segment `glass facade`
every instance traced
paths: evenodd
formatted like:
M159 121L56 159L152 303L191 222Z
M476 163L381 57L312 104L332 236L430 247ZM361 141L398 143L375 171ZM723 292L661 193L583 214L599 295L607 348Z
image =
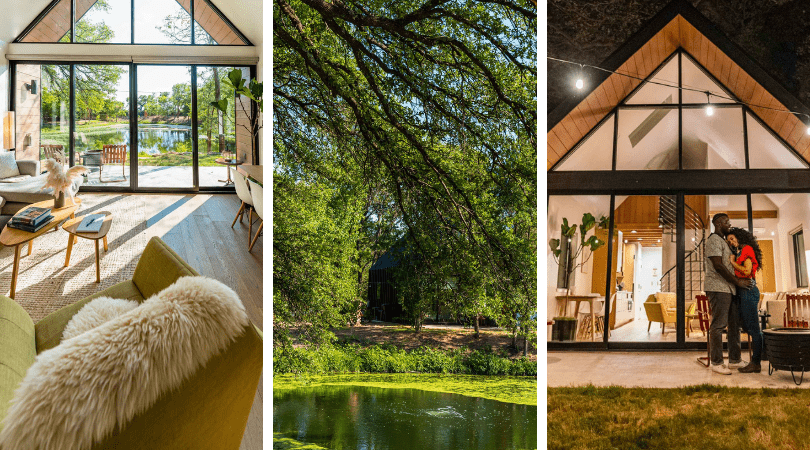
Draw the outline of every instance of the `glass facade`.
M764 125L748 106L741 104L686 53L675 52L607 116L602 125L588 134L569 151L552 170L565 171L612 170L615 163L615 170L695 170L808 168L807 164L775 133Z
M154 44L207 45L250 45L246 40L226 18L208 0L180 0L176 1L154 0L106 0L94 1L72 0L60 0L49 5L40 19L32 24L17 38L17 42L58 43Z
M124 189L231 190L227 168L220 160L232 157L251 165L251 137L238 133L241 102L225 81L229 72L236 68L247 78L251 72L251 67L178 65L168 66L129 64L35 64L13 63L14 82L13 101L16 112L16 159L40 160L53 158L64 164L86 165L91 173L86 176L83 189L95 190ZM227 103L226 113L212 107L211 102Z

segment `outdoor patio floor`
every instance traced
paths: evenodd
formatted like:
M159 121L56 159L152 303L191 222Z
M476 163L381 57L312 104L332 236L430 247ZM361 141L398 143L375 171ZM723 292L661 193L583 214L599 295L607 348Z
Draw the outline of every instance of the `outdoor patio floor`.
M550 352L547 357L547 387L566 387L587 385L604 386L674 388L684 386L706 384L734 387L755 388L810 388L810 373L805 373L804 380L801 386L795 386L789 371L775 371L772 375L768 376L768 361L762 361L762 372L758 374L743 374L734 370L731 375L718 374L697 363L697 357L706 355L706 351L598 352ZM748 353L743 349L743 359L748 361Z
M193 167L189 166L138 166L138 187L165 187L186 188L193 187ZM126 167L126 180L122 175L122 170L120 166L105 167L103 175L105 182L99 182L99 173L95 167L85 180L84 185L89 186L104 186L108 187L121 186L126 187L130 186L129 166ZM226 184L220 180L225 180L227 176L226 166L204 166L199 168L199 187L220 187Z

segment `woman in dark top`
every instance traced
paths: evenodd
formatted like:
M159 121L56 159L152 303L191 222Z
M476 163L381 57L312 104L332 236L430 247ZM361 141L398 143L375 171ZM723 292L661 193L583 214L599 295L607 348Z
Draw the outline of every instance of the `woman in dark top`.
M755 274L762 266L762 254L755 236L743 228L732 228L727 237L727 241L736 254L730 257L732 265L738 278L749 278L752 283L750 289L737 288L737 295L740 300L740 311L743 327L751 337L753 346L752 359L748 365L737 370L743 373L758 373L762 370L760 365L762 349L763 337L760 327L757 310L760 297L760 293L755 281Z

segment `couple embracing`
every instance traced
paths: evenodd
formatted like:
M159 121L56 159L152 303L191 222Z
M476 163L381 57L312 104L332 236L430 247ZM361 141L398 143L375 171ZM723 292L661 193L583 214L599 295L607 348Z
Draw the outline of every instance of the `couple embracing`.
M730 375L731 369L736 368L743 373L759 373L763 338L757 315L757 310L760 294L754 278L757 270L761 268L761 252L756 239L751 233L744 229L732 227L727 214L719 213L712 217L714 231L709 237L705 245L706 264L704 289L708 298L712 313L709 335L711 367L714 372ZM752 338L752 360L747 364L741 359L740 324ZM729 363L724 365L722 342L722 330L728 328Z

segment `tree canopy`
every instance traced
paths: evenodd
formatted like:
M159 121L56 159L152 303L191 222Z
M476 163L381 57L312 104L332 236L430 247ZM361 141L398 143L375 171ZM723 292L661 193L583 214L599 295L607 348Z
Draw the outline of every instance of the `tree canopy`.
M393 242L402 241L420 268L418 285L446 285L448 295L467 308L485 298L498 298L502 307L506 298L521 297L526 304L536 304L536 127L536 8L530 1L486 0L370 1L278 0L274 1L274 170L303 183L325 183L360 201L360 223L353 226L358 298L362 304L365 271ZM471 315L485 312L482 307L471 306Z

